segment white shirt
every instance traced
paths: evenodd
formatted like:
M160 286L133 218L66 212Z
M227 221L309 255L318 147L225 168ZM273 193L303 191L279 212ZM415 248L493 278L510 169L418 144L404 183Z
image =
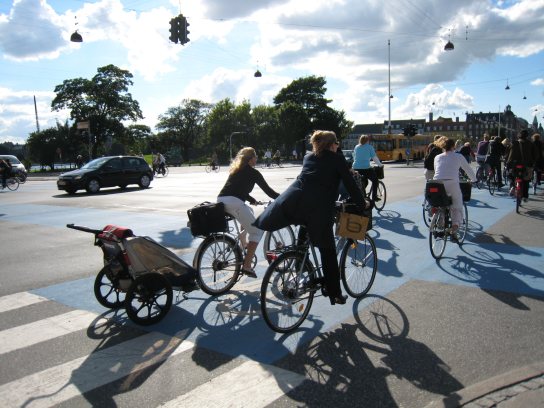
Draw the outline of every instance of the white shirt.
M460 154L454 151L450 151L437 155L434 160L434 180L459 180L459 169L462 168L473 182L477 181L474 171L464 157Z

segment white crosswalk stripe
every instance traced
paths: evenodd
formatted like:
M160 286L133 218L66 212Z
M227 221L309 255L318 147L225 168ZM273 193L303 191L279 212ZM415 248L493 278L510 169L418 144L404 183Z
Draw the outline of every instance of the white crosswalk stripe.
M3 407L51 407L64 403L83 394L116 381L122 381L121 388L130 388L132 382L143 370L194 348L195 344L185 338L185 332L171 335L155 332L149 332L112 346L97 350L86 355L38 371L12 380L0 385L0 399ZM240 406L254 408L265 407L301 384L305 378L301 375L270 365L241 360L241 364L221 374L162 404L162 407ZM39 348L41 343L50 340L56 340L60 346L66 335L86 330L92 325L96 327L107 324L107 320L94 313L80 310L70 312L0 331L0 361L11 352L30 347ZM21 308L47 299L27 293L21 293L0 298L0 313L15 309L13 301L19 299L17 305Z

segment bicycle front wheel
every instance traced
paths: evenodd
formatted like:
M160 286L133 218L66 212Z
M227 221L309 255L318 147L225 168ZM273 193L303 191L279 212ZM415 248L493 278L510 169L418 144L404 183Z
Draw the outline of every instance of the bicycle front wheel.
M268 260L267 253L272 252L278 251L290 246L294 245L295 241L295 235L292 226L287 226L287 227L274 231L270 232L266 232L263 243L263 253L264 257Z
M431 253L434 259L439 259L444 252L446 245L446 227L445 212L442 208L433 215L431 223L429 234L429 244Z
M243 259L243 255L240 248L231 236L218 234L207 237L201 244L196 253L198 257L195 266L198 272L199 283L202 290L209 295L217 295L225 293L231 289L236 282L240 272Z
M313 284L312 279L313 267L307 259L303 266L304 254L292 251L280 255L276 260L271 263L266 272L262 282L260 298L261 310L264 320L271 329L277 332L286 333L296 329L304 322L310 310L316 288Z
M6 180L6 184L9 190L14 191L16 191L19 187L19 181L14 177L13 177Z
M462 223L459 227L458 232L458 243L459 245L463 244L464 241L466 237L468 229L468 224L469 220L468 215L468 208L466 204L467 203L463 203L464 210L463 211L463 219Z
M484 168L483 166L479 166L476 172L476 183L475 183L477 188L480 189L483 187L484 179Z
M376 275L378 259L375 243L371 237L366 234L363 240L348 240L343 248L340 259L340 270L342 283L347 293L354 298L358 298L364 296L370 289L374 281Z
M210 165L206 165L205 167L205 171L208 173L210 173L212 169L212 166Z
M387 194L386 189L384 184L380 179L378 182L377 195L376 197L377 199L375 203L375 208L379 211L381 211L384 207L386 202Z

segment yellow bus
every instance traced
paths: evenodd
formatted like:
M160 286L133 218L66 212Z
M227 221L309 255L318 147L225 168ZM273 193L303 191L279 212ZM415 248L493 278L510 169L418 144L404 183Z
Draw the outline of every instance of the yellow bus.
M433 139L433 135L426 135L418 134L409 138L401 134L370 134L370 142L373 146L380 160L385 161L397 161L406 160L407 156L407 152L410 159L421 159L424 157L427 146Z

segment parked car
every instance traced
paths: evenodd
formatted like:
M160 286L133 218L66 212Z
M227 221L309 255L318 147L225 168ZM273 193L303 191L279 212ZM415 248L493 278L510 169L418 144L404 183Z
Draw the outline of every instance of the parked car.
M12 175L16 176L15 175L26 178L27 174L27 171L23 163L21 163L19 159L16 156L12 155L0 155L0 159L9 160L10 163L12 167Z
M131 184L136 184L143 188L148 188L153 178L153 171L143 158L131 156L112 156L110 157L103 157L92 160L79 169L63 173L59 177L57 181L57 186L59 190L63 190L70 194L74 194L78 190L84 189L89 193L95 193L104 187L110 187L119 186L122 190Z

